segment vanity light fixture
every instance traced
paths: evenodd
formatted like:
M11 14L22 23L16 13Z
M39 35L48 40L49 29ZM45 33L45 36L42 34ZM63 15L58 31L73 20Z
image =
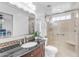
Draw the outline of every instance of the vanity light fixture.
M35 15L36 6L35 8L35 4L34 6L32 2L8 2L11 4L23 9L23 10L28 11L31 13L34 13Z

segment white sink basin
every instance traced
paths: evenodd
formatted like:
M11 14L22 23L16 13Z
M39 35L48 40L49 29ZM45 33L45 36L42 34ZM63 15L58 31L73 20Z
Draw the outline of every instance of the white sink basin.
M37 42L29 42L24 44L20 47L25 48L29 48L33 47L37 45Z

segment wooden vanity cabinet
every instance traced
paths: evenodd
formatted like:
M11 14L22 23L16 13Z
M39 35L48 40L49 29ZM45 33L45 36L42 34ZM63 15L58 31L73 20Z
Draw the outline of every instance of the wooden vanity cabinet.
M20 57L44 57L45 55L45 45L43 44L41 45L37 48L30 52Z

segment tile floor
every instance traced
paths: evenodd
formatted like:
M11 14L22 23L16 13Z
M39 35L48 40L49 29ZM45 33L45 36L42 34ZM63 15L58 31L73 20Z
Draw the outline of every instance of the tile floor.
M54 46L58 48L58 52L56 56L57 57L76 57L76 55L75 51L71 50L73 49L68 48L66 43L58 40L57 41L53 41L49 42L49 46L50 45Z

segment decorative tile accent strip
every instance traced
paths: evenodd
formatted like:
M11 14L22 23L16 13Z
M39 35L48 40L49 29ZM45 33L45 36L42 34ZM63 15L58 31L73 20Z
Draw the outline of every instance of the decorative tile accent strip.
M13 40L15 41L5 42L7 43L2 43L0 44L0 48L4 48L10 46L17 44L18 44L19 41L17 40Z

